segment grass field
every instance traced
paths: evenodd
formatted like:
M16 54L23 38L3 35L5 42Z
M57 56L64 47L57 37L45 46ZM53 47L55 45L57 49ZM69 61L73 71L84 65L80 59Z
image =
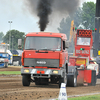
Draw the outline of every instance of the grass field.
M11 75L9 74L13 75L17 75L21 74L21 71L0 71L0 74Z
M100 100L100 94L98 95L94 95L81 97L69 98L66 100ZM56 100L58 100L57 98Z
M69 100L100 100L100 94L98 95L94 95L82 97L72 98L67 99Z

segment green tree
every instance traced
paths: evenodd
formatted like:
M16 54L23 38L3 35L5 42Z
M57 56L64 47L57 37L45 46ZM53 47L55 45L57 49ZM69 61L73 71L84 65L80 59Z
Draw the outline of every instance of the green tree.
M17 30L11 30L7 32L3 39L3 43L4 42L9 44L9 34L10 36L10 49L14 48L12 49L18 49L18 39L22 39L23 43L22 44L22 49L23 47L24 42L25 34L24 32L20 32Z
M82 23L85 29L93 29L95 26L95 16L96 4L93 2L85 2L83 3L82 12Z
M4 36L3 32L0 32L0 43L3 42L3 38Z

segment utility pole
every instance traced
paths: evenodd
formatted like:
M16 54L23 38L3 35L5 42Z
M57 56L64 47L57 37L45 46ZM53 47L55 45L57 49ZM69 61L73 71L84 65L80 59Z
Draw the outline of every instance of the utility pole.
M9 25L10 23L10 28L9 39L9 49L10 51L10 47L11 35L11 25L12 21L8 21Z
M12 53L13 51L13 35L12 37Z
M95 20L95 27L97 30L94 34L94 43L93 47L95 48L93 51L94 57L97 57L98 55L98 50L100 50L100 0L96 0L96 7Z
M98 78L100 78L100 0L96 0L96 8L95 21L95 28L98 30L94 33L95 35L94 34L95 38L94 36L94 42L93 46L94 50L93 51L94 57L96 57L96 61L99 65L99 73L97 77Z

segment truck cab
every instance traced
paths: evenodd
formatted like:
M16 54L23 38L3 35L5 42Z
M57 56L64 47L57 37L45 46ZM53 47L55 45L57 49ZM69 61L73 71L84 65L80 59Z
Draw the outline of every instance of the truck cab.
M23 66L21 70L22 80L23 86L29 86L31 81L34 81L36 85L46 84L50 83L54 83L59 84L59 88L62 82L67 83L67 79L68 61L68 54L67 50L68 46L67 39L66 35L62 33L58 33L44 32L35 32L33 33L28 33L26 36L25 40L24 49L22 55L22 66Z

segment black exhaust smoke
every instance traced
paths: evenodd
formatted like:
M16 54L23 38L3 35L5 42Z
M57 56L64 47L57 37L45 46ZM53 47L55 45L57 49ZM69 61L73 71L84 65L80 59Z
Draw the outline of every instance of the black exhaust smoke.
M39 23L40 31L44 31L46 27L49 22L49 18L48 18L52 11L51 7L53 0L39 0L37 8L38 16L40 18Z
M64 16L62 15L66 15L67 16L69 14L73 13L74 10L78 7L80 0L24 0L26 6L31 13L32 14L35 16L37 15L39 18L39 22L38 22L40 30L40 31L44 31L46 28L51 18L52 20L53 18L53 22L56 18L60 17L58 18L63 18ZM50 13L51 15L49 18ZM59 15L61 16L58 16ZM56 23L55 24L56 26Z

